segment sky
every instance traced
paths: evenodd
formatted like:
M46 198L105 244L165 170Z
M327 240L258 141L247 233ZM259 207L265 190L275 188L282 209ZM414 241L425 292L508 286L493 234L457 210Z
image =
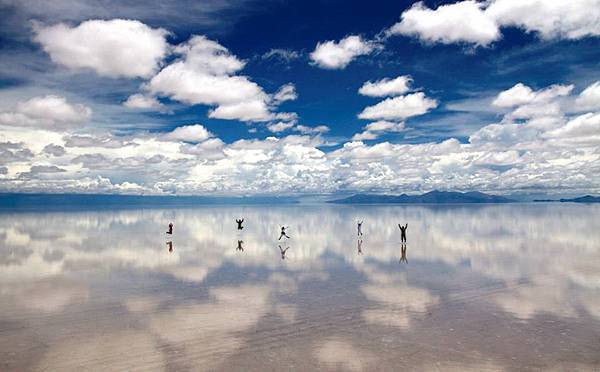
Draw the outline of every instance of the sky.
M356 193L419 193L433 190L478 191L509 195L572 195L600 193L600 0L379 1L191 0L170 1L0 0L0 192L98 193L192 195L304 195Z

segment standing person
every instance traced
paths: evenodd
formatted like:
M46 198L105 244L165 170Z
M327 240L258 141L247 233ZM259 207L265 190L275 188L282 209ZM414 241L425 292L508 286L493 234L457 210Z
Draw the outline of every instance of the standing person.
M235 219L237 220L235 220L238 225L237 228L238 230L242 230L243 228L242 224L244 221L243 217L241 220Z
M363 235L362 230L362 228L363 220L359 221L357 221L357 236L361 236Z
M405 226L403 226L399 224L398 225L401 231L401 240L402 242L406 242L406 232L408 224L406 222Z
M169 223L168 227L168 231L165 233L171 235L173 234L173 223Z
M278 240L279 240L284 236L289 239L290 238L286 233L286 228L287 227L283 226L282 225L281 230L280 236Z
M242 251L242 252L244 251L243 244L243 240L238 240L237 245L238 243L236 250L238 251Z

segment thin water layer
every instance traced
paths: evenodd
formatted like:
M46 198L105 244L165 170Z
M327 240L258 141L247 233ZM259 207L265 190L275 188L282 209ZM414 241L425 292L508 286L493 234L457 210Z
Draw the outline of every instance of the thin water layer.
M194 370L350 370L480 370L599 370L600 364L600 207L592 205L523 204L466 206L341 206L329 205L201 207L197 208L0 213L0 370L32 371L131 370L181 371ZM407 243L402 244L399 225L407 224ZM357 221L362 221L362 236L358 236ZM241 231L236 220L244 218ZM283 225L288 236L280 238ZM165 234L172 222L173 234Z

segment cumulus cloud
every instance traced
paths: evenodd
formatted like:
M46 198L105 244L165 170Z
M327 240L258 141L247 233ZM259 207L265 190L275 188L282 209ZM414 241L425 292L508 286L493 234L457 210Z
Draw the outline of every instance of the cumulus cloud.
M486 10L486 16L494 20L501 26L512 26L521 28L528 32L534 32L544 39L578 39L589 36L600 36L600 1L594 0L560 1L528 0L494 0Z
M127 100L122 103L126 107L134 109L151 110L162 110L165 106L155 97L149 96L137 93L129 96Z
M359 94L373 97L394 96L403 94L409 91L412 80L411 76L405 75L392 79L386 78L372 82L370 81L364 83L359 90Z
M101 192L158 194L287 194L346 191L391 193L425 191L436 189L477 190L502 193L521 190L592 192L600 189L599 117L596 111L571 114L570 105L577 96L570 85L557 85L535 89L523 85L526 99L504 101L506 112L504 117L472 133L467 144L452 138L439 143L399 144L384 142L369 144L367 140L403 130L403 119L378 119L368 123L352 140L326 152L320 149L326 145L321 134L327 131L327 126L297 125L294 120L274 121L270 130L288 130L296 135L236 141L229 143L215 137L199 124L183 126L168 132L137 132L119 135L97 129L60 134L36 127L4 127L0 134L0 185L4 191ZM393 109L394 117L426 111L404 103L400 115ZM406 100L411 94L383 100ZM64 148L64 155L50 156L49 152L63 153L58 147ZM424 92L412 93L425 100Z
M343 69L358 56L365 55L372 53L376 47L373 42L364 40L359 36L355 35L351 35L342 39L338 42L332 40L318 43L315 49L310 55L311 61L317 66L326 69Z
M494 0L483 2L468 0L440 6L434 10L429 8L421 1L402 13L400 21L387 30L386 35L402 35L418 37L422 41L432 43L469 43L479 46L486 46L501 38L501 27L517 27L527 32L533 32L545 39L576 39L600 35L600 2L596 0L583 0L563 2L557 1L531 0Z
M272 132L277 133L282 132L291 128L296 124L293 122L275 122L277 123L272 123L268 125L267 124L267 129Z
M295 100L299 97L295 89L295 85L291 83L282 85L277 92L273 96L273 103L277 105L283 102L291 100Z
M563 126L553 130L545 134L545 137L550 138L571 138L576 137L583 141L587 142L600 143L600 112L598 113L589 113L578 116L568 122Z
M500 107L511 107L534 103L544 103L554 99L554 98L568 95L574 87L573 85L553 85L549 87L535 92L528 86L521 83L517 83L513 87L498 94L498 95L491 104Z
M35 36L35 41L41 44L43 48L54 62L73 69L85 68L94 70L98 74L111 77L150 77L159 67L169 48L166 38L168 34L166 30L158 28L152 28L138 21L132 20L115 19L111 20L91 20L83 22L75 27L62 23L51 26L39 25L34 26Z
M55 156L62 156L66 154L66 151L64 147L57 145L52 144L48 144L43 148L43 152L50 155Z
M580 93L575 102L578 108L582 109L586 109L595 110L600 109L600 81L596 81L596 82L590 85Z
M221 119L236 119L244 121L266 121L272 119L273 115L270 111L271 97L258 85L245 76L234 75L244 67L245 63L233 55L222 45L203 36L193 36L190 40L177 46L174 51L182 57L164 68L147 83L146 89L154 95L162 95L181 102L193 105L199 104L217 106L209 112L209 117Z
M380 135L387 132L400 132L404 130L405 126L403 122L399 122L399 123L382 120L370 123L363 128L364 132L355 134L352 138L353 141L372 140L379 138Z
M386 120L402 120L411 117L421 115L426 113L431 109L437 107L437 101L429 98L422 92L419 92L411 94L392 98L388 98L372 106L367 107L357 116L362 119L377 120L381 119Z
M72 104L67 102L66 98L54 95L47 95L45 96L35 97L25 101L18 103L14 111L0 113L0 125L40 127L51 130L57 130L80 125L89 119L92 112L90 108L81 104Z
M303 134L320 134L328 132L331 129L327 126L323 125L319 125L314 127L302 125L298 125L294 127L294 131L295 130Z
M172 131L164 135L163 138L166 140L176 141L191 142L201 142L214 136L201 124L195 124L191 125L181 126L176 128Z
M501 37L497 24L485 14L483 3L471 0L440 6L434 10L428 8L420 1L401 14L401 21L392 26L387 32L388 36L398 34L417 37L426 42L438 42L446 44L460 42L467 42L479 45L487 45Z
M372 132L382 131L383 132L397 132L404 131L405 127L404 123L400 122L400 123L395 122L383 121L377 121L368 124L365 129Z
M33 152L22 143L6 142L0 142L0 163L4 164L14 162L26 161L34 156Z
M353 141L374 140L376 139L380 136L376 133L368 131L364 131L364 132L354 134L352 138Z

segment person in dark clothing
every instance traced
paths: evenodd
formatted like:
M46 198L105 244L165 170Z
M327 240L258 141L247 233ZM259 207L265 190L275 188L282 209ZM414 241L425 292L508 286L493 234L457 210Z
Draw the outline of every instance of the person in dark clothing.
M405 226L403 226L399 224L398 225L401 231L401 240L402 242L406 242L406 232L408 224L406 222Z
M173 245L172 241L168 241L167 243L166 241L167 248L168 246L168 251L171 252L173 252Z
M243 242L242 240L238 240L237 244L238 244L237 248L235 249L238 251L242 251L243 253L244 249L243 246Z
M242 224L244 221L243 217L241 220L235 219L237 220L235 220L238 225L237 228L238 230L242 230L243 228Z
M285 254L289 248L289 246L284 249L283 249L281 245L279 245L280 253L281 251L281 257L283 261L285 258Z
M169 223L168 227L168 231L165 233L171 235L173 234L173 223Z
M363 254L362 250L362 246L363 240L361 239L360 238L357 242L357 244L358 254L361 255Z
M284 236L289 239L290 238L286 233L286 228L287 227L283 226L282 225L281 230L280 236L278 240L279 240Z
M362 221L357 221L357 236L361 236L363 235L362 231L362 227L363 221L361 220Z

